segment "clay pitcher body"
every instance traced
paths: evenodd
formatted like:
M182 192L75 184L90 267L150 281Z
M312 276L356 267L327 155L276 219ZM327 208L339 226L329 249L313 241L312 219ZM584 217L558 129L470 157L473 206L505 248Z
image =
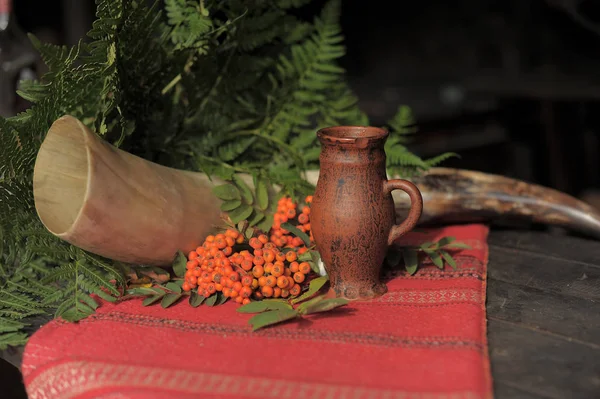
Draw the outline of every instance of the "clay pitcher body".
M387 286L380 281L380 270L389 245L415 226L422 212L423 201L421 194L415 185L405 180L387 180L384 145L389 133L381 128L356 126L339 126L319 130L317 134L322 146L320 157L320 173L311 207L311 223L313 236L336 295L350 300L375 298L387 292ZM411 208L406 219L399 225L395 225L395 210L391 190L404 190L411 198Z

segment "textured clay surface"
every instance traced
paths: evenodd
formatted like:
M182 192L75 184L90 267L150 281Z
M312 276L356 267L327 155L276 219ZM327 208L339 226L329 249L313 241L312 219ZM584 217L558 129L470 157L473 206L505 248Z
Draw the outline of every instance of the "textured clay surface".
M416 186L405 180L386 180L384 144L388 134L385 130L372 127L340 126L320 130L317 134L322 145L320 160L320 174L311 206L311 224L317 249L320 253L336 295L352 300L374 298L387 292L387 286L380 281L380 271L389 244L413 228L416 224L422 212L422 197ZM395 220L394 203L390 192L395 189L401 189L409 194L412 204L406 220L400 226L394 226Z

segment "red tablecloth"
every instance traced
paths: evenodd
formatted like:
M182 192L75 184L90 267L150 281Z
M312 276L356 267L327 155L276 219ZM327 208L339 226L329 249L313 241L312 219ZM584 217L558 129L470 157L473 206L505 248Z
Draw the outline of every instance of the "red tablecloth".
M433 266L425 267L413 277L399 271L388 284L389 292L377 300L353 304L332 314L314 315L307 321L285 324L252 333L246 321L252 316L236 313L236 304L228 303L223 306L191 308L186 301L167 309L157 306L143 307L137 298L116 304L104 303L94 315L76 324L55 320L44 326L32 336L25 350L22 371L30 399L50 398L316 398L487 398L492 396L486 336L485 287L488 250L486 242L488 228L482 225L469 225L409 234L402 241L418 242L450 234L473 248L456 254L458 270L447 268L442 271Z

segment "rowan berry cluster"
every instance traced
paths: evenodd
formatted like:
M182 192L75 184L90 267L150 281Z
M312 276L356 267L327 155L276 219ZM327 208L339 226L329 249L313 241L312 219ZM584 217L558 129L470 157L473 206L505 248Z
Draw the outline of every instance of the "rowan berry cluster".
M288 197L284 197L279 200L272 228L268 234L260 234L247 238L241 231L231 228L222 233L208 236L202 245L189 253L182 289L187 292L193 290L206 298L218 292L240 304L248 304L252 299L257 300L265 298L288 298L298 296L302 291L302 285L312 272L311 263L297 259L308 250L301 238L295 237L281 227L282 223L290 223L312 238L310 230L310 209L308 205L298 212L298 205ZM307 205L313 200L309 195L306 199Z

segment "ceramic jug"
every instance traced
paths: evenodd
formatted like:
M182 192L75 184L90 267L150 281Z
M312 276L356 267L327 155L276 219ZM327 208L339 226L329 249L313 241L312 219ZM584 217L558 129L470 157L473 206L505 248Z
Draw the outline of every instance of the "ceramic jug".
M356 126L337 126L318 130L317 135L321 144L320 173L311 207L311 225L316 247L320 254L336 295L350 300L375 298L387 292L387 286L380 281L380 272L388 246L415 226L422 213L423 199L417 187L406 179L387 180L384 145L389 133L383 128ZM411 208L406 219L397 226L394 204L391 192L397 189L405 191L411 199Z

